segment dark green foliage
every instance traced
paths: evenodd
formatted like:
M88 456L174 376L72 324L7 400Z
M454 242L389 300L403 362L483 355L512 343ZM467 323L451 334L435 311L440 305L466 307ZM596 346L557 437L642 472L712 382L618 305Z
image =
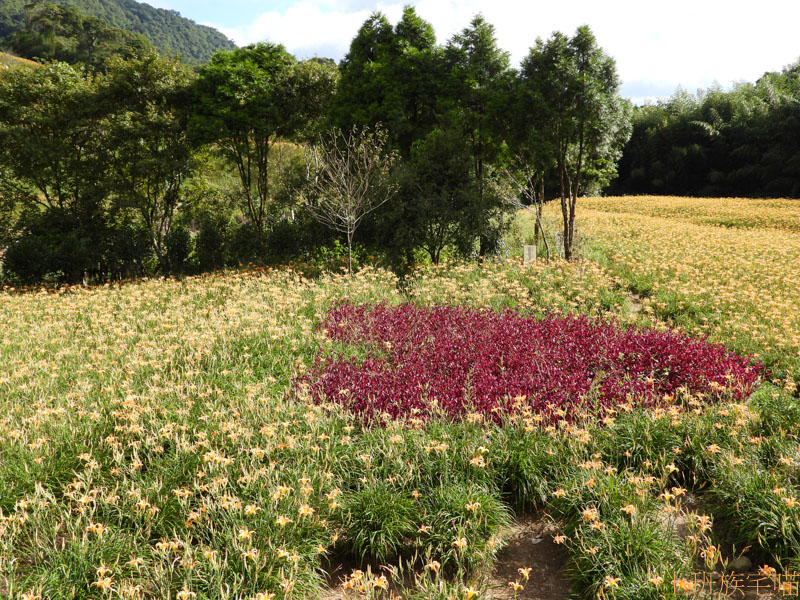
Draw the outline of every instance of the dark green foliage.
M24 8L29 0L0 0L0 39L9 35L23 26L25 22Z
M448 118L456 127L460 127L468 140L475 165L475 177L482 186L485 166L497 158L502 141L499 123L505 116L507 98L504 94L506 79L509 75L509 54L498 47L493 26L478 14L468 27L454 37L447 46L445 59L450 75L448 85L449 89Z
M42 280L80 282L85 273L94 273L98 265L104 258L104 247L109 233L101 219L88 220L82 219L71 213L57 208L53 208L40 213L31 211L26 213L18 226L24 233L8 247L3 262L4 272L12 278L25 283L35 283Z
M257 44L227 52L217 53L209 64L202 68L193 93L194 110L190 123L191 134L196 144L211 144L235 170L240 182L243 210L254 227L259 246L263 248L266 228L275 217L277 195L281 192L281 182L274 179L280 156L274 149L281 140L294 137L303 138L314 132L335 88L337 77L335 69L320 62L298 63L281 45Z
M469 142L475 180L477 184L478 204L486 214L476 223L475 232L479 239L479 254L482 259L488 252L495 252L500 236L498 222L502 222L502 212L508 208L487 190L488 166L498 159L503 145L502 132L502 123L506 117L509 87L511 83L511 73L509 69L509 53L501 50L498 46L493 26L480 15L476 15L466 29L454 36L445 49L445 63L449 73L446 106L446 120L454 127L461 130ZM496 216L494 223L489 217L493 212Z
M99 125L103 117L102 110L93 99L96 88L92 78L65 64L52 64L40 69L17 69L5 73L0 83L0 160L4 167L6 183L12 187L12 204L18 204L19 217L15 220L9 248L4 261L4 272L10 277L26 281L48 279L73 282L81 280L86 272L95 274L103 262L108 235L108 219L102 206L109 191L108 182L102 175L107 165L107 158L103 150Z
M230 240L230 251L234 265L245 265L249 263L255 263L263 261L263 247L259 242L258 234L254 225L248 222L244 222L236 225L233 229Z
M0 161L17 180L25 182L40 195L35 201L45 208L58 208L75 215L94 213L107 191L105 179L96 176L105 170L107 158L102 148L99 124L103 117L102 108L93 101L95 90L94 81L80 70L65 64L52 64L40 69L15 69L4 74L0 85Z
M339 66L341 78L331 109L331 118L334 124L343 130L348 130L355 126L370 126L386 120L383 108L384 99L389 87L383 71L383 63L393 54L394 36L391 25L382 13L374 13L361 27L356 36L351 42L349 51Z
M199 268L203 271L209 271L223 268L228 262L228 254L230 223L224 218L215 218L209 216L201 222L199 231L195 239L195 252Z
M426 135L438 122L437 105L442 95L446 73L442 50L437 44L432 26L418 16L413 7L407 6L399 23L393 28L383 14L375 13L362 25L340 67L342 78L331 108L331 120L340 128L347 130L354 126L371 127L380 124L390 131L390 142L398 149L403 157L408 157L413 143Z
M12 230L4 237L9 246L4 262L4 276L21 281L47 280L72 283L85 279L137 276L148 270L149 250L144 247L143 238L157 255L162 272L170 272L162 247L181 197L181 182L190 169L190 150L186 136L186 118L177 110L189 76L187 66L154 54L128 61L118 58L108 61L109 73L96 79L65 63L54 63L39 69L20 69L7 72L0 81L0 162L2 170L3 205L0 214ZM138 215L143 228L131 220L131 213Z
M278 222L271 228L267 240L266 254L270 262L283 262L299 257L311 258L321 248L332 245L338 235L306 214L302 212L293 220L284 219Z
M171 262L165 255L164 242L170 232L175 214L182 199L182 183L191 172L193 164L188 136L188 115L185 107L191 76L186 65L153 53L136 60L124 61L117 58L109 62L110 72L101 82L95 101L105 106L107 113L103 125L106 155L110 161L110 186L121 206L137 212L145 226L161 269L165 273L169 271Z
M6 39L2 44L20 56L43 61L55 60L71 63L81 63L91 70L99 70L111 56L130 58L141 55L152 49L152 45L142 36L109 25L101 19L84 15L74 7L37 2L27 7L25 26Z
M189 262L193 249L194 243L190 231L184 226L180 225L171 228L164 240L166 260L170 271L177 274L184 273L189 266Z
M509 76L508 54L498 49L492 26L479 16L445 47L438 46L431 25L418 17L414 9L407 6L399 23L393 28L382 13L374 13L362 26L340 66L342 77L331 111L332 121L341 127L382 125L389 131L389 141L407 163L399 177L403 196L374 217L372 225L378 242L394 265L413 264L415 250L423 250L437 263L445 251L471 256L479 239L481 256L494 248L504 225L503 205L487 191L486 165L498 158L503 143L499 126Z
M389 205L384 221L388 226L387 234L391 235L391 246L398 250L419 248L427 252L434 265L439 263L446 248L456 248L467 254L472 250L476 232L487 215L482 214L484 207L480 200L479 189L473 170L473 163L467 139L459 132L451 130L444 131L436 129L413 146L410 159L399 176L401 189L399 201Z
M65 211L86 227L95 222L108 240L94 269L98 277L143 273L155 267L164 274L182 270L190 252L183 248L172 262L165 242L176 219L198 233L196 259L203 269L254 262L281 262L301 258L320 264L341 251L304 213L302 204L342 194L313 194L302 144L318 138L329 125L386 130L385 151L406 161L386 185L403 192L380 213L370 210L358 239L362 256L377 254L401 270L426 253L435 264L449 256L481 257L498 250L511 208L499 192L497 168L508 164L509 149L536 166L541 184L555 172L557 144L546 138L553 121L542 91L547 86L530 74L517 79L495 38L493 27L479 15L444 47L437 44L433 29L408 6L395 27L377 12L360 29L340 69L324 58L298 62L282 46L263 43L216 54L195 76L175 60L158 57L141 39L103 24L118 25L130 0L45 3L39 0L27 7L27 26L13 38L37 55L87 63L85 69L56 62L37 70L17 69L2 78L0 89L0 176L4 246L27 235L14 220L21 208ZM566 117L580 132L576 164L568 174L581 192L603 183L613 170L614 150L624 127L616 96L607 98L616 81L613 62L598 49L588 29L581 29L572 41L563 36L568 52L543 75L545 79L570 66L570 94L581 99ZM594 109L608 110L602 126L590 121ZM508 118L510 107L526 116L524 122ZM348 226L348 256L352 257L352 227ZM150 250L143 250L141 232L146 232ZM208 167L195 178L201 161ZM75 278L62 272L62 281Z
M739 84L727 93L718 88L712 88L693 96L679 89L669 100L638 108L635 112L633 134L620 160L619 177L612 187L613 193L659 194L705 196L800 197L800 90L800 61L776 73L766 73L754 84Z
M25 235L16 240L6 249L3 261L3 270L6 277L25 283L36 283L44 280L49 271L51 253L44 238L32 235Z
M218 31L210 27L199 25L188 19L182 17L175 11L154 8L147 4L131 0L51 0L55 4L74 7L84 15L98 18L110 26L140 35L146 39L161 52L170 55L177 53L187 62L194 64L206 63L216 51L235 48L234 44ZM25 26L25 0L0 0L0 38L6 37ZM41 6L44 2L39 0L34 4Z
M3 275L7 280L27 284L33 284L45 281L53 283L57 282L76 283L86 280L93 281L100 277L118 279L142 276L149 272L149 263L152 251L146 230L139 226L126 222L115 225L106 224L105 215L97 215L92 221L84 222L59 208L51 208L42 212L27 210L15 225L19 233L10 241L2 261Z
M108 274L112 279L127 279L144 276L149 272L149 264L152 258L152 248L146 227L137 223L130 218L126 218L123 222L116 225L111 229L106 259Z

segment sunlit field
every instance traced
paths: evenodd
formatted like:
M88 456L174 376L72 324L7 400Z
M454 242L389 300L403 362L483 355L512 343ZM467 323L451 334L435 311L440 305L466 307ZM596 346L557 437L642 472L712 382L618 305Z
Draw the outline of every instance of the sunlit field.
M617 284L632 291L642 299L642 315L698 335L708 335L714 340L761 358L779 379L790 378L789 385L792 389L800 382L800 268L800 202L792 200L706 199L669 197L613 197L580 201L577 230L590 240L584 254L600 263ZM554 204L547 209L554 217L559 210Z
M0 597L31 600L78 598L273 599L296 598L535 598L538 564L523 553L503 553L517 522L532 515L554 526L544 543L552 544L575 594L588 598L704 597L699 572L720 573L743 552L777 597L798 597L786 574L800 570L800 406L795 387L799 359L800 205L774 201L700 200L657 198L581 200L578 212L583 258L573 263L504 261L421 269L402 282L389 272L367 268L350 277L333 274L310 280L289 269L237 271L179 280L149 280L113 286L0 292ZM533 390L477 401L476 367L454 388L465 400L456 406L422 394L396 415L384 401L379 412L350 411L352 400L372 393L357 369L372 364L383 376L422 347L445 353L434 336L413 338L396 314L420 315L434 305L456 305L440 314L506 331L534 327L540 318L557 329L577 314L610 338L666 340L692 352L670 354L671 363L613 371L639 355L627 341L573 398L550 405ZM551 364L527 341L520 346L541 373L566 369L569 347ZM495 384L513 369L518 383L525 361L510 364L506 353L496 365L480 365ZM314 383L340 365L348 366L348 385L321 392ZM331 320L349 307L382 307L373 320ZM708 335L710 343L688 341L682 334ZM604 389L614 371L621 384Z

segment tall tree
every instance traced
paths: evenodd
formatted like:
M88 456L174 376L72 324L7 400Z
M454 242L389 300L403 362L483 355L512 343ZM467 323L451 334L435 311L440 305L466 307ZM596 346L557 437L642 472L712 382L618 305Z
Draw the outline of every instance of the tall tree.
M506 117L504 107L508 103L509 54L499 48L495 35L494 27L480 15L476 15L468 27L451 39L445 51L450 77L448 94L451 124L457 124L469 140L480 202L500 208L503 204L492 195L486 185L487 166L497 158L502 144L502 120ZM488 221L479 232L481 257L487 252L492 239L497 237Z
M387 18L381 13L375 11L362 25L350 45L349 51L339 65L341 79L331 106L330 117L333 125L347 132L354 127L372 126L376 123L386 121L384 109L385 101L390 86L385 67L391 56L396 53L394 31Z
M554 147L548 133L539 121L539 108L542 101L539 93L530 80L516 73L511 94L510 113L505 123L506 127L505 138L512 156L509 164L501 167L499 171L503 176L495 183L501 187L505 199L517 208L522 205L535 214L534 244L538 245L540 234L547 242L542 225L543 206L546 199L546 183L552 179L556 164Z
M89 216L95 212L107 194L107 181L103 175L107 164L107 157L102 148L101 123L104 111L94 102L95 86L93 78L85 75L81 69L62 63L55 63L39 68L24 68L9 70L0 79L0 161L18 180L26 182L38 192L36 201L44 209L56 208L77 215Z
M434 264L439 264L444 249L451 248L468 255L474 243L475 232L489 215L483 214L484 205L481 201L478 183L475 176L469 142L459 130L435 130L414 144L410 159L404 166L401 178L402 220L398 218L397 237L405 236L405 243L424 250Z
M401 19L395 27L396 52L388 66L389 92L387 102L389 109L385 122L401 155L406 158L410 157L412 145L437 127L439 121L438 104L446 77L446 66L441 48L437 46L435 34L432 25L419 17L413 7L406 5Z
M349 51L341 63L342 80L333 103L331 117L333 124L346 130L354 126L371 127L381 124L389 133L389 143L398 149L403 157L408 158L414 141L421 139L437 125L437 101L446 75L441 50L437 45L433 27L417 15L413 7L405 6L401 19L394 29L382 13L375 13L367 19L352 42Z
M716 86L693 95L679 89L670 99L635 109L633 134L622 155L619 177L613 188L616 193L653 193L702 196L800 197L800 106L799 63L785 67L782 72L765 73L756 83L740 83L725 91Z
M107 174L108 157L103 145L102 128L103 110L95 100L96 85L93 77L85 75L82 70L62 63L55 63L39 68L24 67L4 72L0 77L0 170L24 186L11 190L19 201L18 214L14 227L18 234L4 256L5 268L29 281L39 280L46 274L60 280L77 282L89 271L94 271L102 260L108 232L107 198L110 190Z
M531 90L536 102L536 121L545 133L543 142L551 148L558 172L563 225L564 258L572 258L577 199L583 188L592 179L607 183L613 173L622 148L630 135L630 104L618 96L619 84L615 62L598 46L595 38L588 26L581 26L571 39L557 31L545 42L539 38L522 65L522 80Z
M272 151L276 143L310 130L309 123L320 117L326 109L328 100L333 93L336 80L335 75L320 76L320 72L331 74L331 67L315 61L301 67L282 45L258 44L216 54L210 63L201 69L195 91L195 114L191 120L192 135L197 141L215 144L222 154L236 169L239 176L246 211L257 232L259 243L263 245L265 232L273 202L273 192L270 176Z
M189 84L192 76L188 67L174 60L162 58L154 54L131 61L116 60L109 64L108 76L101 81L99 96L105 101L110 113L104 127L113 173L113 188L122 205L133 209L139 214L148 232L151 245L164 276L172 270L165 247L180 200L182 183L191 170L191 152L187 130L188 113L185 109Z

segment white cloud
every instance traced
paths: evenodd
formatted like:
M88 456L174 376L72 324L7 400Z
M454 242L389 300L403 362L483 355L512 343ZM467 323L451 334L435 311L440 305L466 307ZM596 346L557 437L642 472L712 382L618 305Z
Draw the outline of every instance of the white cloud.
M289 51L301 58L317 55L339 59L347 52L350 42L363 22L370 16L374 9L364 9L348 11L331 8L330 3L323 0L303 0L294 4L283 12L273 11L262 13L250 24L242 27L230 28L219 27L221 31L240 45L263 41L284 44ZM402 13L402 5L379 5L374 10L384 11L391 20L396 21Z
M467 25L476 13L481 12L495 27L500 46L511 52L512 64L518 64L538 37L546 38L556 29L572 35L578 25L589 24L606 53L616 58L618 70L623 81L674 90L679 84L690 91L718 82L724 86L743 80L752 81L768 70L776 70L800 57L795 30L800 14L800 3L775 0L762 0L757 5L729 0L673 0L668 3L644 3L639 0L618 0L614 2L591 0L551 3L511 0L418 0L414 3L419 15L433 24L440 42L444 42ZM341 59L360 26L373 10L382 10L393 23L399 19L404 2L370 3L364 0L300 0L285 10L264 12L248 25L220 30L241 45L264 40L283 44L299 58L317 54Z

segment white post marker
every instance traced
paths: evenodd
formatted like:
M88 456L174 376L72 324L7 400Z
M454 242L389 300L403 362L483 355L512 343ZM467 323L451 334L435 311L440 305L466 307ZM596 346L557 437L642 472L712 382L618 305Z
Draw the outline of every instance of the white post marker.
M536 262L537 258L537 247L534 245L524 245L523 250L524 257L523 258L523 264L527 265L532 262Z

